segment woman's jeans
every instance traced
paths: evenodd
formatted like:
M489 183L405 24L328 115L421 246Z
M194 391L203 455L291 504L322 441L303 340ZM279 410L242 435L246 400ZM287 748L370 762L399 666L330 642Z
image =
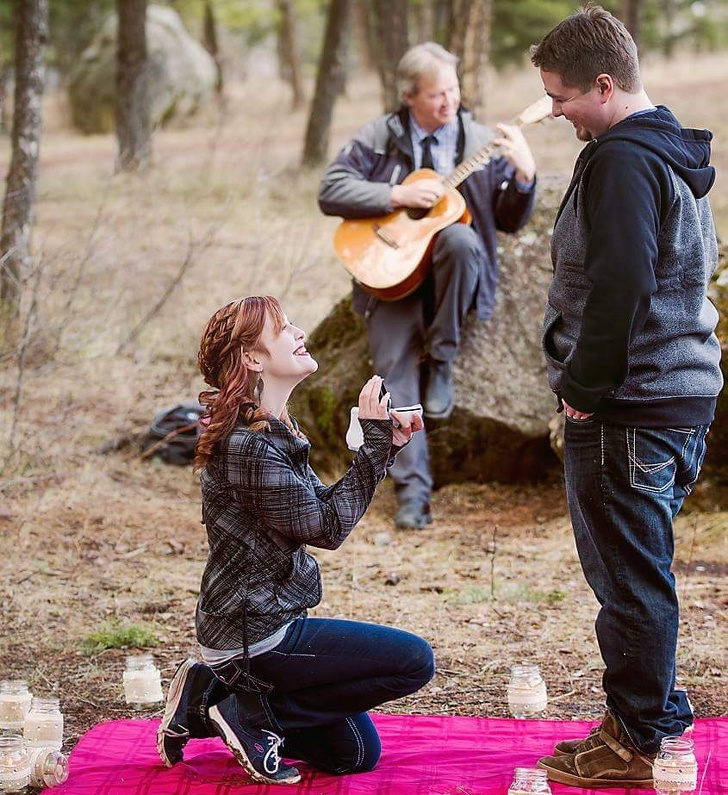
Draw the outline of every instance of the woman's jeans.
M674 546L672 521L696 482L705 453L708 426L680 428L634 428L606 424L595 419L580 421L566 419L564 441L564 464L567 496L577 549L584 574L601 606L596 622L596 635L605 665L603 680L607 705L620 718L636 747L649 754L657 751L663 736L678 736L693 722L692 712L685 691L675 689L675 664L679 619L678 601L672 569Z
M231 689L237 691L239 701L252 726L271 729L285 737L284 757L304 760L334 773L347 773L371 770L378 760L381 749L377 732L366 711L383 703L413 693L429 682L435 671L433 653L428 643L416 635L389 627L348 620L306 618L293 621L281 643L269 652L249 658L250 676L246 673L244 660L240 658L213 667L216 676Z

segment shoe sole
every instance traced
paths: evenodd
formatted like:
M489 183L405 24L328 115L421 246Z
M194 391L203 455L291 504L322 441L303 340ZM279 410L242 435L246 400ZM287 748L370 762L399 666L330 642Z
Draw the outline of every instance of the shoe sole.
M539 761L536 767L546 770L549 780L568 785L577 787L598 789L619 788L651 788L653 785L653 778L638 780L622 780L592 779L570 774L544 765Z
M217 707L217 705L209 708L209 718L211 723L220 731L223 741L239 763L253 780L260 783L275 784L293 784L300 781L301 775L295 768L289 777L278 779L270 778L258 772L252 764L243 747L232 728L227 724Z
M157 748L159 756L167 767L171 767L177 763L169 758L164 747L164 739L166 735L166 731L179 706L184 689L187 677L195 662L189 659L180 664L170 684L164 714L157 733Z

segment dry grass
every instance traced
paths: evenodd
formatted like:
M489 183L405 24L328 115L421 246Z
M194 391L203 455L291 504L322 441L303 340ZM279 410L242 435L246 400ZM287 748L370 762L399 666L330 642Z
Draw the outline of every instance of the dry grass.
M34 692L60 691L69 730L68 745L95 720L129 714L121 699L122 649L84 656L82 640L111 622L149 626L160 640L154 651L167 678L180 658L194 651L192 611L206 550L195 481L190 471L138 460L133 447L104 455L98 451L108 440L143 431L159 407L195 396L201 387L194 360L200 327L215 308L236 295L254 292L275 292L298 323L311 330L349 288L347 276L333 258L330 239L337 221L319 216L314 199L320 173L297 172L306 115L286 113L288 91L276 83L233 85L226 105L187 127L158 133L154 142L154 168L144 176L113 176L114 140L108 136L81 138L67 130L62 100L49 98L41 160L36 244L38 269L25 358L6 357L0 377L0 548L1 676L27 676ZM504 715L504 686L510 661L533 658L543 666L551 696L552 717L597 717L601 708L600 661L592 630L596 607L578 568L559 482L534 486L463 486L443 488L435 497L436 525L418 534L391 531L392 495L385 484L355 535L336 553L321 553L327 593L318 613L383 621L419 631L436 647L439 674L429 687L391 709ZM706 483L677 528L677 571L683 611L679 667L699 715L728 715L728 686L724 657L728 599L725 501L715 485ZM645 71L650 95L673 108L685 122L715 129L715 165L726 171L728 115L722 95L726 58L694 57L688 64L649 63ZM555 121L527 130L543 175L569 173L578 147L568 126ZM494 121L510 118L542 93L535 71L493 78L487 117ZM331 152L378 109L376 82L361 78L337 107ZM728 235L728 185L720 170L714 200L722 236ZM7 169L8 146L0 152L0 171Z

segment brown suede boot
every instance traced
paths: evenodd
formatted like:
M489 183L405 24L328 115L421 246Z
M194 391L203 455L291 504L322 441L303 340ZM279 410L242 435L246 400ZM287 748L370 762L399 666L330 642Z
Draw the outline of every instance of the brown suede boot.
M645 754L636 749L616 717L608 710L600 727L581 742L574 746L571 753L545 757L539 760L538 767L546 770L550 780L569 785L590 788L640 787L645 788L653 786L652 765L656 755Z
M600 731L602 725L597 725L591 729L588 736L574 739L563 740L556 744L552 756L557 757L569 754L573 754L577 746L581 744Z

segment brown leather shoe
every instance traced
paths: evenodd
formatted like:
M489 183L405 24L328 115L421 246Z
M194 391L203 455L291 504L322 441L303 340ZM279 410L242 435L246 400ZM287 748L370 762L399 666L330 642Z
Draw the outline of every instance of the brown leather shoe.
M645 788L653 786L652 765L656 755L643 754L634 746L616 717L608 710L599 728L575 746L573 752L539 759L538 767L546 770L550 780L573 786L592 788L640 787Z

